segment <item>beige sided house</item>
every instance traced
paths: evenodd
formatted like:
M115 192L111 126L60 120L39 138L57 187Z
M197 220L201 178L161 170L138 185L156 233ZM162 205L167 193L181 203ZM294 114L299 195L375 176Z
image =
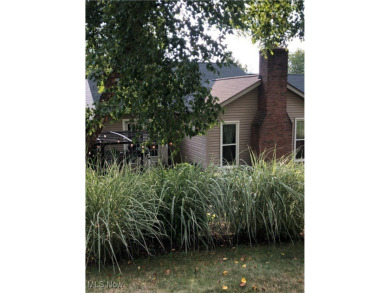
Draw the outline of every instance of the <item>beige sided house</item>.
M278 157L295 152L297 161L304 161L304 75L287 75L288 52L284 49L275 49L273 54L266 59L260 55L260 66L259 75L244 75L213 79L211 94L219 98L219 102L226 111L219 118L224 122L210 129L206 135L187 138L182 142L180 149L181 159L186 162L194 162L204 165L211 163L221 166L229 164L250 164L250 157L249 148L259 152L276 148Z
M287 75L288 52L284 49L275 49L273 55L269 55L267 59L260 55L260 62L259 75L247 74L240 68L236 66L224 66L220 68L213 64L219 73L208 72L205 63L199 63L199 69L203 77L203 85L211 88L211 94L219 98L219 102L225 111L219 118L224 122L210 129L206 135L184 139L180 146L180 156L182 161L201 164L205 166L211 163L221 166L229 164L250 164L249 148L259 152L277 147L277 156L295 152L297 161L304 161L304 75ZM168 147L160 145L150 146L150 161L155 162L160 161L168 163ZM118 121L105 125L103 132L130 131L131 127L127 116ZM86 99L87 107L93 107L93 103L99 99L97 87L93 82L86 80ZM115 150L121 153L125 152L129 144L108 145L106 151Z

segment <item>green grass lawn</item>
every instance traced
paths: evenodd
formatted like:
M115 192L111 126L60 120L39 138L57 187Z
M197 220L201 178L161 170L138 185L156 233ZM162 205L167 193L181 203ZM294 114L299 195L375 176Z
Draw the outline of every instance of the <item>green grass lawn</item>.
M230 248L220 247L215 250L184 253L174 251L166 255L140 259L130 262L124 262L121 266L122 274L114 274L111 267L107 267L100 272L96 267L87 267L86 278L86 292L196 292L304 292L304 246L302 242L294 245L290 244L249 246L242 246ZM244 286L240 287L242 277L246 279ZM228 288L223 289L224 285Z

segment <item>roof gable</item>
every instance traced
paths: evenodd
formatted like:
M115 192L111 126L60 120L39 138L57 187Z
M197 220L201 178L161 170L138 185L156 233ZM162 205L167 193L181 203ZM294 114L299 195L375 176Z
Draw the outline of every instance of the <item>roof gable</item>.
M85 87L86 103L86 107L90 108L94 108L93 101L93 99L89 84L88 80L85 80Z
M98 102L101 94L97 92L99 91L97 90L99 90L96 82L91 80L88 80L88 81L90 88L91 93L93 98L93 100L96 104L97 100Z
M219 99L219 102L222 106L233 101L233 99L237 98L241 96L250 90L260 85L261 84L261 80L258 75L247 75L243 76L228 78L224 78L215 80L213 86L211 90L211 94Z

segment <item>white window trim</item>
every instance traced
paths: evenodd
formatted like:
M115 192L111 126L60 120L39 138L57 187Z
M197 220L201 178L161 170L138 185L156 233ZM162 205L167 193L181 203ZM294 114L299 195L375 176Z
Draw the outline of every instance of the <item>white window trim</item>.
M296 159L296 147L297 137L296 139L297 135L297 122L300 121L304 121L304 118L295 118L295 123L294 127L295 125L294 136L294 160L297 162L304 162L305 159ZM298 139L298 141L303 141L301 140L305 141L305 137L304 139Z
M240 121L226 121L223 123L221 123L220 130L220 166L223 167L227 167L229 166L224 166L223 163L222 159L223 157L223 146L234 145L236 145L236 166L238 166L239 162L239 140L240 136L239 135L240 125ZM227 125L228 124L235 124L236 126L236 143L234 144L223 144L223 125Z

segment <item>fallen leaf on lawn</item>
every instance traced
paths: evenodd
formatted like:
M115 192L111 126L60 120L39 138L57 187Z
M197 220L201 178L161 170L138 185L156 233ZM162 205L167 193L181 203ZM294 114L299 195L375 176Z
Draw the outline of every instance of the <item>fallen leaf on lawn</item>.
M297 260L297 258L294 258L294 260Z
M140 268L142 267L138 266L138 270L142 269Z
M246 281L247 283L246 278L242 278L241 281L242 283L246 283Z
M171 274L171 270L167 269L165 272L165 275L170 275Z
M229 258L224 257L226 258L221 259L224 261L225 261Z
M254 268L257 268L257 265L254 265Z
M252 287L253 290L256 290L257 288L254 284Z
M242 267L245 268L246 268L246 264L243 264Z
M237 264L239 262L237 260L233 260L235 261L233 262Z
M267 265L269 262L266 262Z
M302 280L300 279L297 280L299 281L297 282L302 283Z
M129 264L133 263L129 260L128 263Z
M241 261L244 261L246 259L243 257L241 257Z
M225 276L229 273L226 271L227 270L223 271L223 275L225 275Z
M236 247L232 247L233 250L237 248Z
M252 257L249 257L248 260L252 260Z
M240 284L240 285L238 286L243 287L247 284L243 282L241 283Z
M283 256L286 254L282 253L280 254Z
M225 285L223 286L222 287L223 290L227 290L229 288Z
M237 292L237 289L234 289L234 292Z

